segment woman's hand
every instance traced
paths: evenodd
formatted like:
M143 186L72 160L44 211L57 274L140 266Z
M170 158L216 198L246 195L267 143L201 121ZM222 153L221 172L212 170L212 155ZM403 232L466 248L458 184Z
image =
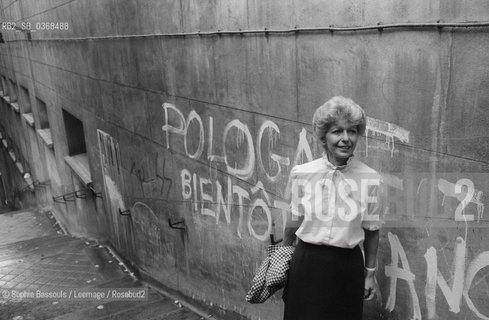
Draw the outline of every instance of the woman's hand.
M364 243L365 259L365 264L366 268L365 272L364 297L365 300L370 300L374 297L375 293L375 269L377 258L377 254L379 239L379 231L377 230L373 231L365 230L365 239Z
M365 275L364 294L364 300L370 300L374 297L376 292L375 287L375 272L370 271L366 271Z

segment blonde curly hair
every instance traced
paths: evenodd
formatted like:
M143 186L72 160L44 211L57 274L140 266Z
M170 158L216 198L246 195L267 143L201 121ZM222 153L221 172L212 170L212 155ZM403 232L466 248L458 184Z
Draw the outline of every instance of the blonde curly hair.
M329 128L337 123L337 121L343 119L356 126L358 131L359 135L364 135L366 128L366 115L363 109L351 99L340 96L335 96L316 109L315 114L314 112L312 123L316 137L324 144L325 135Z

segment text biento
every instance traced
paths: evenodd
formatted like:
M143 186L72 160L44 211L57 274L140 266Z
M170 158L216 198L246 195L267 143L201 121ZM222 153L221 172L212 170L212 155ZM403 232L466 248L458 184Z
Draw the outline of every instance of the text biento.
M314 218L326 222L330 221L335 217L347 222L357 219L364 221L379 221L380 217L380 179L376 178L348 179L348 178L337 181L324 178L316 180L312 179L304 179L296 177L291 183L291 203L292 219L297 220L299 216L304 216L305 220L310 221Z

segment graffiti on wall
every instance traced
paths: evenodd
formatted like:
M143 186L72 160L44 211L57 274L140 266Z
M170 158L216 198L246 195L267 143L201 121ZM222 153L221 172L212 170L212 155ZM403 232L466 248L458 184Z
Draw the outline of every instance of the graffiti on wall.
M388 236L391 252L391 263L385 267L385 276L389 279L388 298L385 306L387 310L393 311L396 305L396 300L398 292L397 285L400 281L404 281L408 286L410 300L412 312L409 319L422 320L422 315L418 293L415 288L415 281L422 281L426 280L424 291L425 298L427 319L436 319L436 296L438 292L441 292L449 308L450 313L458 314L461 310L461 304L464 301L469 309L480 319L489 319L489 315L484 315L478 308L470 296L470 292L474 285L474 280L477 274L483 272L485 268L489 268L489 251L481 252L471 261L467 261L467 245L465 239L461 237L456 238L451 273L445 277L438 268L438 259L437 250L433 247L429 247L424 255L426 263L426 275L417 277L411 270L407 256L403 247L397 235L389 232Z
M246 122L234 118L217 126L211 114L205 122L197 111L191 110L186 117L184 111L166 102L163 106L165 117L162 128L167 148L182 158L176 165L167 166L168 159L157 152L147 161L133 160L126 173L136 181L143 197L155 197L187 203L193 218L217 224L232 225L238 239L254 239L266 242L271 234L281 233L280 226L284 226L288 206L286 186L289 172L293 165L313 160L312 137L305 128L295 128L294 138L283 138L285 129L271 120L265 120L253 131ZM386 299L384 308L391 313L401 303L410 310L410 319L437 319L440 297L445 300L450 313L459 314L464 306L480 319L489 319L489 315L470 294L481 280L474 280L489 268L489 251L479 252L470 260L467 254L467 223L480 223L484 213L483 192L472 179L449 176L434 179L420 178L413 183L407 177L383 172L384 182L390 187L391 193L411 191L412 197L405 197L411 202L423 202L429 190L435 190L440 199L438 210L447 209L444 218L455 223L464 221L466 228L465 237L457 237L448 273L439 263L441 258L436 248L431 246L417 257L408 257L399 236L392 231L386 235L391 254L383 269L387 285L382 290ZM131 208L136 232L150 247L139 258L146 260L164 252L171 256L171 249L162 238L163 229L157 215L149 205L138 200ZM123 169L121 165L118 143L106 133L99 131L99 142L106 191L113 207L121 206L122 196L120 189ZM384 135L387 148L378 148L378 143L366 142L366 149L382 150L390 157L395 156L394 141L409 143L409 131L389 123L369 118L367 139ZM410 258L427 262L424 275L411 269ZM114 211L114 228L117 233L117 219ZM391 209L386 212L391 216L398 210ZM407 301L397 296L410 297Z
M384 121L369 117L367 117L367 123L365 136L366 138L366 155L368 156L369 147L372 148L372 145L369 146L369 136L376 137L381 137L385 139L385 143L379 145L379 149L390 151L392 157L394 155L395 151L399 152L395 147L395 141L397 140L403 143L408 144L410 141L410 132L407 130L394 124Z
M277 124L269 120L263 122L258 131L256 138L253 137L248 125L236 119L229 121L225 126L222 133L216 134L214 128L214 119L210 115L208 119L208 128L197 111L192 110L186 118L177 107L168 103L163 104L166 120L162 128L165 134L168 148L170 148L170 134L183 137L183 150L186 157L196 161L207 161L223 166L226 177L223 182L217 177L206 176L183 167L180 172L181 192L182 199L193 202L193 210L213 219L218 223L223 222L231 224L232 208L237 208L238 212L237 234L240 238L246 229L250 235L261 241L266 241L272 232L272 226L277 218L272 215L276 212L280 215L280 221L284 220L288 205L283 196L275 194L271 195L264 187L264 183L270 183L282 186L285 174L291 165L312 160L312 152L308 142L306 129L302 129L298 135L298 140L292 160L289 156L280 154L274 148L276 141L280 135L280 130ZM230 147L229 140L233 142L235 148L244 151L239 153L241 164L233 163L228 156ZM264 182L259 178L255 184L253 177L258 167L263 173ZM195 122L198 127L198 135L189 135L189 127ZM189 139L197 139L197 146L195 151L189 149ZM264 231L256 231L255 222L261 225L265 223ZM268 154L262 154L262 146L265 142L268 147ZM220 140L219 148L222 152L216 153L216 136ZM256 213L260 213L261 221L255 221ZM275 164L270 171L270 161ZM206 156L203 154L207 143ZM176 119L172 124L169 118ZM265 164L265 158L269 161Z
M178 146L170 144L170 136L179 136L183 145L182 154L193 161L204 163L210 162L222 166L222 175L206 175L201 172L194 172L189 168L184 167L180 169L181 196L183 200L192 202L194 212L216 219L216 223L225 222L230 223L232 206L238 206L239 227L247 225L250 234L260 240L267 240L271 229L270 225L262 235L253 230L253 212L258 208L265 213L266 221L271 222L284 217L287 204L284 191L288 172L292 166L314 159L307 131L304 127L298 133L296 139L297 143L287 148L295 151L289 155L290 150L281 150L277 147L281 132L280 127L270 119L262 122L254 138L247 124L235 119L227 122L222 133L216 133L213 125L214 119L210 115L206 123L195 110L191 110L187 117L173 104L163 103L165 121L162 127L168 149L178 150ZM452 182L440 177L437 183L438 190L443 196L457 199L459 203L451 219L458 221L474 221L474 214L466 212L475 204L477 208L476 216L478 221L483 216L484 206L481 200L483 192L475 189L474 183L469 179L459 179ZM389 145L387 152L393 154L395 139L405 143L409 142L409 131L393 124L368 117L367 129L375 135L384 135ZM401 191L405 189L404 178L391 174L383 174L385 183L393 188ZM419 191L423 185L429 183L425 177L420 179L415 196L404 200L423 202L425 195ZM228 160L231 147L235 148L242 159L240 166ZM188 134L192 123L197 124L198 135ZM189 141L197 138L195 150L189 150ZM268 154L263 154L262 149L264 142L268 145ZM274 165L274 171L269 171L271 161ZM218 152L213 148L217 145L215 139L220 147ZM241 236L243 231L238 227L237 234ZM272 212L278 213L278 217L272 216ZM230 140L235 143L234 147L229 143ZM249 208L248 212L243 211L245 207ZM444 205L444 199L439 207ZM366 143L367 149L371 145ZM264 188L265 183L269 189Z
M151 167L149 169L136 160L133 159L130 170L130 175L136 179L139 185L141 193L143 198L150 196L155 188L158 190L159 196L164 196L167 200L173 183L172 178L167 175L166 170L167 166L166 159L160 159L160 153L155 153L152 160ZM161 169L160 164L162 164Z
M264 120L254 135L248 124L234 118L223 124L223 132L216 132L213 116L208 115L205 121L197 111L191 110L187 115L173 104L163 103L165 117L162 129L167 148L177 152L190 162L182 161L177 184L181 187L177 192L185 202L189 202L196 219L209 219L217 224L221 223L230 224L233 219L237 220L237 237L242 238L246 235L261 241L267 241L277 225L283 225L288 207L284 191L289 170L293 166L313 159L313 149L309 143L312 139L304 127L297 131L294 144L280 148L281 127L271 120ZM457 238L453 261L453 274L445 278L438 269L436 248L429 247L424 256L427 266L426 275L427 281L424 293L428 319L435 318L437 287L441 291L452 313L460 313L460 306L463 300L469 309L481 319L489 319L481 313L469 295L475 276L489 265L489 251L478 254L472 261L466 261L466 236ZM421 178L412 192L415 198L408 198L419 202L425 201L423 189L431 183L442 197L440 208L446 205L445 198L454 198L458 202L446 220L478 223L484 214L483 192L477 189L473 181L467 178L457 179L444 177L434 182ZM407 284L408 294L411 298L412 319L422 319L420 301L414 282L425 278L413 273L410 268L408 258L397 235L389 232L388 239L391 250L391 263L385 267L385 275L389 282L388 293L385 308L392 312L396 305L397 283L404 280ZM394 124L368 117L366 140L366 155L370 148L383 151L392 158L397 153L395 142L410 143L410 132ZM393 189L405 191L407 184L404 177L386 173L383 177L387 185ZM379 143L370 143L368 139L379 137L385 140L384 146L379 148ZM240 154L239 162L232 158L233 151ZM195 163L202 168L207 164L208 170L195 170Z

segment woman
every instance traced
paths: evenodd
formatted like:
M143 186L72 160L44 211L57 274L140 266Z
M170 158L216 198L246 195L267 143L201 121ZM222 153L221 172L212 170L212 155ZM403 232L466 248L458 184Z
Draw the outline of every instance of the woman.
M377 172L353 157L353 153L360 135L364 134L366 127L366 115L362 108L350 99L338 96L331 99L317 109L313 117L314 132L324 148L323 157L319 159L294 167L291 172L289 186L292 198L291 203L291 214L286 224L283 245L292 245L297 239L298 243L291 261L287 286L284 295L285 308L284 320L362 320L363 299L370 300L375 295L374 278L381 222L382 201L380 197L381 177ZM359 246L363 241L364 257Z

